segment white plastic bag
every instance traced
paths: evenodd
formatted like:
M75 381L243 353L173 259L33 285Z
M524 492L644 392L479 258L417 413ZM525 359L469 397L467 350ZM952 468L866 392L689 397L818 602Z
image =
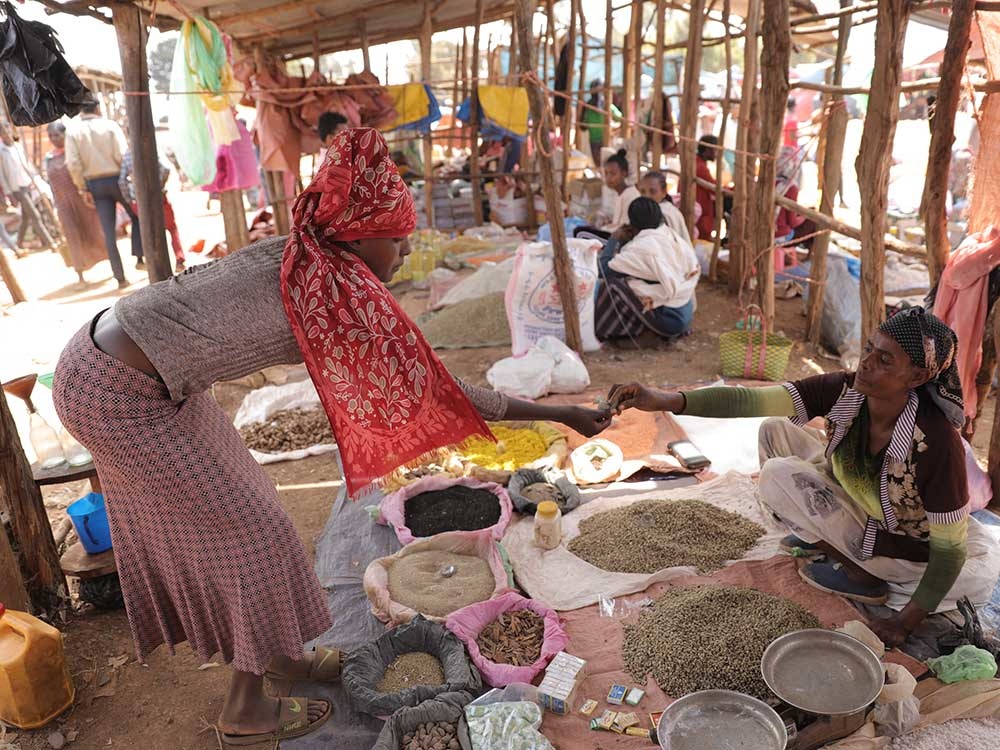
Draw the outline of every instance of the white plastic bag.
M549 391L552 383L552 376L556 366L555 358L543 351L532 350L522 357L509 357L498 361L489 369L486 375L487 380L493 389L508 396L519 398L536 399L546 395Z
M523 243L517 250L513 273L506 290L505 298L512 339L512 352L515 357L525 354L534 342L548 335L565 341L564 315L555 276L552 244L545 242ZM580 322L580 332L584 351L596 351L601 347L594 333L595 302L594 293L597 281L597 257L602 244L598 241L573 238L566 241L576 281L575 291Z
M239 429L254 423L265 422L276 412L295 409L318 410L322 408L315 386L309 379L278 385L265 386L252 391L245 396L233 420L234 426ZM266 464L290 460L296 460L338 450L336 444L316 444L306 448L290 451L269 453L249 449L250 453L259 464Z
M552 336L545 336L537 341L532 349L544 351L552 356L555 361L555 367L552 373L549 393L564 393L569 394L583 392L590 384L590 377L586 367L577 353L573 351L560 340Z
M965 452L965 457L970 507L970 511L974 512L986 508L992 499L993 495L990 479L987 473L982 469L978 463L973 449L969 443L963 439L962 441Z

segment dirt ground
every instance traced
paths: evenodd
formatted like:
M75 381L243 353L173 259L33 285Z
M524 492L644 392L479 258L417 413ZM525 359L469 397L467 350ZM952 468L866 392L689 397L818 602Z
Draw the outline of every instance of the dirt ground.
M150 750L208 750L217 746L214 734L205 728L218 716L227 689L228 669L213 662L205 665L183 645L173 657L161 648L144 665L136 661L124 611L106 613L83 606L73 613L64 629L67 654L78 692L74 707L49 727L35 732L10 732L0 740L0 750L40 750L51 747L50 734L58 731L74 750L99 750L117 747ZM616 382L635 380L663 386L715 381L718 377L718 337L739 319L739 304L720 287L700 286L694 334L672 347L656 350L614 349L588 354L585 359L594 385L607 387ZM337 466L323 456L264 467L279 488L279 497L310 553L325 522L336 492ZM105 282L91 289L77 289L53 260L38 253L19 265L25 283L38 299L46 295L73 307L70 323L57 322L64 342L83 318L111 302L115 294ZM776 329L796 341L787 376L795 379L839 368L837 361L801 341L805 334L801 299L777 301ZM495 361L509 354L509 350L495 348L440 352L451 372L475 383L485 383L485 371ZM53 519L60 517L67 503L89 491L85 482L45 489L45 500ZM249 389L231 384L218 385L215 395L231 414ZM55 353L39 354L35 345L31 353L21 350L12 353L23 362L31 362L39 372L54 364ZM994 399L989 400L975 448L984 459ZM405 295L405 305L411 314L423 311L427 296L412 291ZM0 376L13 377L4 362L0 362ZM0 341L6 335L0 313Z

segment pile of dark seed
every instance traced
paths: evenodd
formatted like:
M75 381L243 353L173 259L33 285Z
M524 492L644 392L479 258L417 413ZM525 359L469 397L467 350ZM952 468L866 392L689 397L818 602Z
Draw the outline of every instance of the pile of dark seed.
M579 523L580 534L569 542L568 548L573 554L603 570L625 573L653 573L673 566L693 566L703 573L709 573L722 567L724 561L740 559L765 532L763 528L741 516L695 500L649 500L596 514Z
M240 433L248 448L263 452L283 452L302 449L321 444L331 444L335 442L327 415L322 409L313 410L294 409L276 412L265 422L253 423L240 428Z
M771 695L761 675L760 661L764 651L773 640L786 633L803 629L820 627L818 620L798 604L751 589L725 586L709 586L700 588L671 590L640 615L636 623L625 627L623 649L625 669L642 685L649 673L668 696L679 697L691 692L709 689L735 690L765 700Z
M467 487L463 485L456 485L442 489L421 493L407 500L404 506L405 523L415 537L426 537L449 531L473 531L495 525L499 520L501 512L499 498L489 491Z

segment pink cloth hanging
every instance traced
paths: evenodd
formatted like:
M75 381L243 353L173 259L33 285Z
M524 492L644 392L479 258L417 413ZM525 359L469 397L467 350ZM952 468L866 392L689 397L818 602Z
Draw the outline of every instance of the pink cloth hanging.
M934 314L954 330L958 338L957 364L962 387L965 414L967 418L975 417L977 409L976 379L982 360L982 345L988 309L988 279L990 272L1000 264L1000 230L991 225L982 231L969 235L951 255L941 277L933 309Z
M216 179L209 185L205 185L202 190L214 193L237 189L242 190L260 185L259 169L251 135L242 121L237 119L237 126L241 138L234 143L218 147L216 154Z

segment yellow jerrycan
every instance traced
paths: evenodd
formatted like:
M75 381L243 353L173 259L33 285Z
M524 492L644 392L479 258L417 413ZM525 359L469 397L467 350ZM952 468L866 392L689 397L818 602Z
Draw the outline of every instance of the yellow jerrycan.
M26 613L8 610L0 602L0 720L23 729L33 729L43 726L55 718L72 704L75 691L64 655L62 635L57 629Z

